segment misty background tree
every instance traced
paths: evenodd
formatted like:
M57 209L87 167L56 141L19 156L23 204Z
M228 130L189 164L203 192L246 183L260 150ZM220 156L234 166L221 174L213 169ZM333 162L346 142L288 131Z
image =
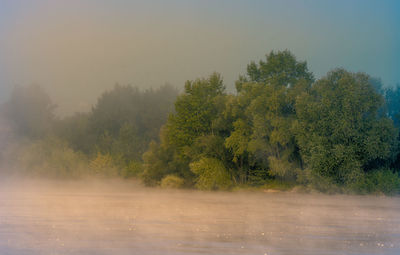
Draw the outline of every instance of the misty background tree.
M87 177L108 178L139 178L147 185L151 186L196 188L209 190L222 189L227 190L237 187L252 187L288 189L295 186L327 192L368 193L394 194L400 191L400 166L398 118L399 117L399 88L385 88L380 80L363 73L354 73L336 68L320 79L315 79L305 61L299 61L289 50L269 52L264 60L249 63L245 75L240 75L236 83L236 93L227 93L221 74L213 73L208 77L187 81L181 94L172 86L166 85L156 89L142 90L135 87L116 85L113 89L103 92L90 111L78 113L62 118L55 116L55 104L40 86L15 87L9 99L0 108L3 169L13 173L29 176L43 176L62 179ZM4 167L5 162L13 164Z

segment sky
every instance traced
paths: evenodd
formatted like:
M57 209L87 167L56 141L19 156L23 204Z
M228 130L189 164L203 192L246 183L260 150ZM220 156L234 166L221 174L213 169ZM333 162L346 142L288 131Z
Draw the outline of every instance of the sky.
M380 78L385 86L392 86L400 82L400 1L394 0L278 0L274 1L260 0L155 0L151 1L119 0L0 0L0 102L5 100L13 87L37 84L43 87L58 105L57 112L61 115L90 110L100 94L118 83L124 85L129 84L143 88L158 87L167 83L182 89L185 81L207 76L214 71L221 73L229 91L234 91L234 82L240 74L245 74L247 64L251 61L258 61L272 50L290 50L299 60L306 61L310 69L318 79L334 68L342 67L354 72L365 72L374 77Z

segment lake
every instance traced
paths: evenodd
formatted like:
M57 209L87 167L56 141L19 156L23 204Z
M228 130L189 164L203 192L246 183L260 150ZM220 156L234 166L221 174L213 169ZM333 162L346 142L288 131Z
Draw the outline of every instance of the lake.
M80 254L84 255L127 254L244 254L277 255L292 254L296 255L309 254L321 255L358 254L400 254L400 197L394 197L308 194L253 192L205 192L189 190L167 190L152 188L145 188L135 182L101 181L58 182L54 181L14 181L0 182L0 255L20 255L41 254L45 255Z

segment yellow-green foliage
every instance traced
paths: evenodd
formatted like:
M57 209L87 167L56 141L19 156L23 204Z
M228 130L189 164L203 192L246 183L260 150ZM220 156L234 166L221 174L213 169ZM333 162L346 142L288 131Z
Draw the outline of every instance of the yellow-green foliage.
M203 158L198 161L191 163L190 166L191 171L197 175L196 182L195 186L199 189L206 190L211 190L218 189L225 190L231 188L232 182L229 174L222 162L220 160L213 158Z
M130 161L126 166L122 168L121 173L121 177L126 178L136 177L140 176L143 172L143 165L141 162L135 161Z
M17 152L18 157L17 166L18 170L22 171L28 175L35 176L57 178L75 178L86 174L88 169L87 158L82 154L76 152L69 147L66 142L54 137L53 137L33 142L30 142L21 146Z
M118 175L118 169L114 164L112 156L108 154L103 154L99 152L98 152L96 157L90 161L90 169L92 174L99 177L114 177Z
M162 179L161 182L160 186L163 188L182 188L184 184L184 180L181 178L175 175L168 175Z
M270 156L269 158L268 156L269 168L269 174L272 176L278 177L282 179L290 180L294 180L296 176L295 176L298 170L289 161L280 159L276 157L272 156Z

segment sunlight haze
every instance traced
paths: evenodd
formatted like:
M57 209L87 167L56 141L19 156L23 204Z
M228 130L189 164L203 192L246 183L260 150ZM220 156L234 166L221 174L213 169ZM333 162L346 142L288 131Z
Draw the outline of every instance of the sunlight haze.
M65 114L88 110L104 90L112 88L116 84L131 84L143 88L158 87L167 83L181 89L185 81L209 75L213 71L221 72L228 90L233 91L237 74L244 73L247 64L251 61L258 61L271 51L289 49L301 60L306 60L311 70L319 77L335 67L343 67L353 71L363 71L381 79L386 86L392 86L400 81L399 67L400 61L399 2L395 1L180 1L90 1L48 1L44 0L14 1L0 0L0 89L2 101L6 98L12 86L36 84L44 87L58 105L57 113Z

